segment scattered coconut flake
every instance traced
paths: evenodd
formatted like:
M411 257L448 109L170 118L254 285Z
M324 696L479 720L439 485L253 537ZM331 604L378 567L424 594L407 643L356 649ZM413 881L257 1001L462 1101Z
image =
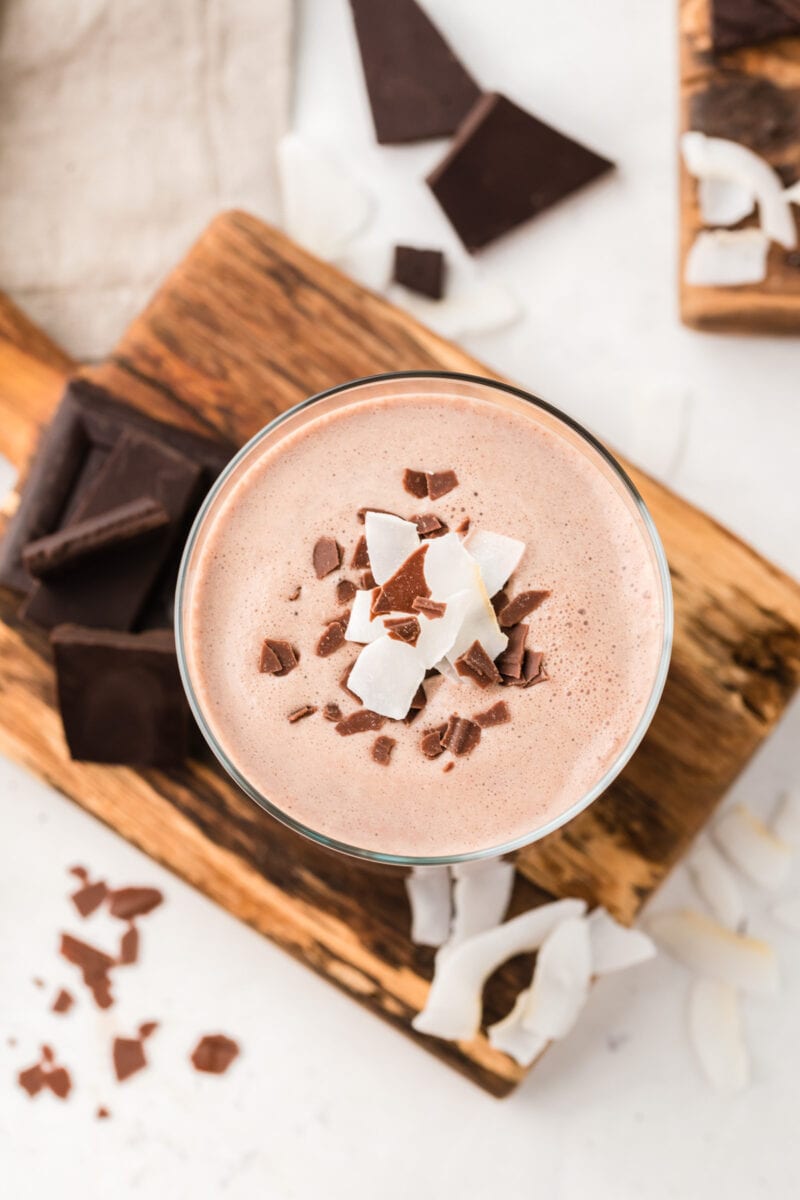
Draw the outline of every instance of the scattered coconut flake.
M415 524L386 513L367 511L365 515L365 533L368 553L373 576L377 584L382 585L393 575L402 564L421 544Z
M497 1049L509 1055L521 1066L528 1067L535 1061L548 1045L548 1039L526 1029L523 1023L523 1016L530 998L530 989L526 989L519 994L513 1008L505 1018L489 1027L488 1036L490 1043Z
M778 988L778 971L777 960L772 946L763 941L732 931L711 918L692 910L654 914L648 919L647 926L654 939L670 954L695 974L720 980L751 994L774 994Z
M474 278L448 281L447 295L440 300L433 300L393 284L387 293L392 302L444 337L450 338L491 332L508 326L518 319L521 313L521 306L511 291L501 283L487 279Z
M732 226L749 216L755 206L755 195L752 189L735 180L712 177L704 177L699 180L698 192L701 216L703 223L712 226Z
M358 590L353 598L347 627L345 633L345 637L348 641L366 644L374 641L386 632L383 622L383 615L374 619L370 618L373 590Z
M545 1039L562 1039L572 1029L587 1000L592 971L592 958L588 922L583 915L565 918L546 937L538 953L528 1001L522 1018L523 1028Z
M475 641L479 642L490 658L494 660L508 646L508 637L502 631L483 582L478 563L473 563L473 585L468 594L469 598L466 612L454 642L446 656L449 662L454 665L459 656L467 650Z
M403 719L408 713L414 696L424 678L425 670L422 660L415 647L384 635L364 647L355 662L347 680L348 689L361 699L366 708L383 716L398 720Z
M468 538L465 544L469 553L479 565L486 590L489 596L493 597L502 588L518 565L525 549L525 543L514 538L484 530L476 530Z
M448 598L446 610L442 617L431 620L420 614L419 620L420 626L420 635L417 641L416 648L422 659L426 669L436 667L452 647L466 617L470 603L470 592L465 591L454 594Z
M800 896L795 895L781 900L774 905L770 911L772 917L785 927L795 932L800 932Z
M716 230L699 232L689 251L685 267L685 281L694 286L720 287L737 286L761 282L766 278L769 240L761 230L749 228L737 231Z
M774 836L783 842L796 849L800 848L800 793L794 792L786 792L780 798L775 812L770 823L770 828Z
M562 920L585 912L585 903L577 899L564 899L537 907L463 942L448 955L439 958L425 1007L411 1022L416 1031L448 1039L465 1039L474 1036L480 1025L483 987L490 974L506 960L516 955L537 950L551 930Z
M411 940L416 944L440 946L448 939L451 921L451 883L450 872L447 866L420 866L413 868L405 880L411 911Z
M739 927L744 917L744 904L738 881L726 861L708 838L703 834L695 843L687 860L687 867L694 886L715 917L724 924L734 929Z
M451 935L441 952L449 953L458 945L480 933L498 926L505 915L510 900L515 874L514 865L499 858L471 863L458 864L452 868L454 913Z
M288 133L281 138L277 147L277 168L281 194L284 228L288 234L311 252L326 260L335 259L368 221L372 207L369 195L338 163L318 147L296 133Z
M475 561L466 549L460 537L452 531L442 537L429 542L424 565L425 578L434 600L447 601L451 595L464 590L471 591L475 586Z
M744 1039L738 994L731 985L715 979L700 979L693 982L690 993L688 1015L690 1039L704 1074L710 1083L720 1092L731 1094L744 1090L749 1080L749 1057Z
M641 930L623 926L610 915L605 908L598 907L588 917L588 928L591 952L592 974L597 977L628 968L653 958L657 951L651 938Z
M738 804L721 815L712 828L712 837L729 860L753 882L767 890L777 890L785 880L790 869L792 854L791 847L777 837L743 804Z
M779 243L787 249L793 249L796 244L796 231L793 214L784 194L784 187L780 177L765 160L748 148L734 141L707 136L698 131L684 133L681 139L681 146L687 168L696 178L714 178L736 182L753 193L758 203L761 228L768 239Z

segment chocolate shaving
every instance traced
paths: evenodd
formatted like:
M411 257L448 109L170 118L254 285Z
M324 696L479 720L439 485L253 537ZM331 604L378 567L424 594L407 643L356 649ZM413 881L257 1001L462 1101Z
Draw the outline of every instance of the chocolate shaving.
M440 602L432 600L429 596L417 595L412 602L412 611L423 613L429 619L437 619L443 617L447 608L446 602Z
M38 1094L44 1086L44 1073L40 1064L36 1064L19 1072L18 1077L18 1084L27 1092L28 1096L32 1098Z
M96 1119L108 1119L111 1115L110 1111L107 1107L103 1106L99 1106L96 1110Z
M352 567L359 570L366 570L370 568L370 562L366 539L365 535L361 535L356 545L354 553L351 562Z
M74 998L70 992L62 988L58 993L53 1002L51 1010L56 1013L63 1014L69 1011L72 1007L74 1003Z
M368 709L364 709L346 716L336 724L335 729L342 737L364 732L380 730L385 723L386 718Z
M496 660L498 669L505 678L518 679L522 677L522 667L529 628L527 624L522 623L513 626L507 631L509 640L506 648Z
M319 640L316 647L316 654L321 657L328 657L341 647L345 641L345 633L346 625L337 620L329 623Z
M493 683L498 684L503 681L500 672L479 641L475 640L468 649L457 658L454 664L456 670L463 677L471 678L479 687L484 688Z
M288 597L289 602L293 602L299 599L302 591L301 585L297 585L292 592Z
M90 878L87 869L79 865L68 868L68 872L77 878L83 883L88 883Z
M384 625L390 638L404 642L410 645L415 646L420 635L420 626L419 621L416 617L402 618L384 619Z
M44 1073L44 1087L49 1088L56 1097L63 1100L67 1098L71 1090L72 1084L70 1075L66 1068L62 1067L56 1067L51 1070Z
M360 705L364 702L348 687L348 680L356 660L353 660L344 672L338 681L340 688L358 704Z
M334 702L330 703L327 703L324 707L322 715L327 721L337 722L342 719L342 713L339 705Z
M522 665L521 673L519 678L504 677L505 686L516 686L525 688L550 679L543 665L543 651L526 650Z
M508 603L508 594L503 588L491 598L491 603L496 616Z
M425 557L428 549L427 545L422 545L408 556L391 578L384 583L373 598L371 613L372 617L393 612L413 612L416 599L430 597L430 590L425 579L424 566Z
M447 725L442 725L424 732L420 740L420 749L424 756L431 759L438 757L443 753L445 748L443 744L442 739L447 729Z
M71 898L81 917L85 918L92 914L103 902L107 894L107 886L102 880L92 884L88 883L73 894Z
M377 737L373 744L371 754L373 761L381 765L388 766L391 758L392 752L396 744L396 740L384 735Z
M322 579L340 566L342 555L342 549L335 540L327 535L319 538L314 547L312 556L315 573L318 579Z
M465 517L456 528L456 532L463 535L467 533L470 529L471 521L469 517Z
M121 938L119 956L117 961L121 965L133 965L138 960L139 944L139 936L138 931L132 923Z
M101 1008L109 1008L113 1002L110 990L109 972L115 963L109 956L86 943L68 934L61 934L60 954L80 970L84 983L91 992L96 1004Z
M420 684L411 702L408 713L403 720L404 724L410 724L416 719L427 704L427 695L425 691L424 686Z
M238 1044L227 1036L221 1034L203 1035L191 1055L191 1063L197 1071L215 1074L223 1074L239 1054L240 1050Z
M475 714L474 719L481 728L483 729L507 723L511 720L511 713L505 701L500 700L485 711Z
M403 475L403 486L405 490L416 498L420 499L427 498L428 490L427 477L424 472L405 468Z
M133 886L112 891L110 897L110 911L112 916L126 920L130 920L137 917L147 915L162 903L164 898L162 892L156 888Z
M282 677L288 675L297 665L299 656L294 648L287 641L265 638L261 650L259 668L260 672Z
M317 712L317 708L310 705L305 705L291 712L287 718L290 723L295 723Z
M478 745L481 735L481 728L477 723L467 718L462 718L454 713L450 718L441 740L445 748L458 757L468 755Z
M413 516L409 519L416 524L418 533L421 538L437 538L443 536L447 533L449 528L447 524L434 514L425 514L417 516Z
M520 593L502 607L498 613L498 621L502 628L507 629L517 624L537 609L552 594L547 590L528 590Z
M113 1042L112 1053L114 1070L118 1081L123 1082L146 1066L147 1062L142 1043L139 1038L128 1038L116 1037Z
M361 589L366 590L373 590L377 585L371 569L367 569L362 572L360 582Z
M41 1048L41 1059L43 1063L52 1064L55 1060L55 1053L49 1045L43 1044Z
M445 471L426 473L428 497L432 500L437 500L456 488L459 482L455 471L451 470L445 470Z
M401 245L396 245L394 251L393 281L416 293L434 300L440 300L444 294L445 272L445 260L443 252L439 250ZM422 473L412 472L415 477Z
M141 1024L139 1027L139 1035L142 1040L145 1040L151 1036L155 1031L158 1028L159 1022L151 1020Z
M344 605L349 604L355 596L358 590L355 584L351 580L343 579L337 583L336 590L336 598L338 603Z
M448 773L455 768L455 764L451 759L443 768L443 773Z

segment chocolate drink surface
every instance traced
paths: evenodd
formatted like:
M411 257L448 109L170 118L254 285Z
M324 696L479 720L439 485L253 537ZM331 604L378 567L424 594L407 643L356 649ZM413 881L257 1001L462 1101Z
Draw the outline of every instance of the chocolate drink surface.
M379 854L416 857L451 856L501 847L525 838L577 804L596 786L631 741L652 696L662 655L665 617L663 590L652 542L633 500L594 449L531 404L497 404L471 393L395 389L389 379L369 399L325 411L308 409L301 420L259 443L205 518L194 547L182 618L186 665L197 705L218 748L252 788L290 818L325 838ZM387 686L410 689L395 718L374 714L343 686L364 645L340 636L359 601L338 585L345 579L371 590L364 564L364 509L380 510L416 524L421 536L406 597L396 601L381 643L398 670ZM492 613L493 639L465 632L458 658L425 678L422 694L402 674L432 628L449 620L438 612L442 583L423 591L425 562L433 583L435 547L463 543L489 531L525 544L520 559L493 608L517 629L501 631ZM328 538L340 549L340 564L319 578L313 562L335 557ZM499 722L481 716L502 700L507 711ZM372 613L381 612L380 592L371 592ZM410 536L397 525L391 536Z

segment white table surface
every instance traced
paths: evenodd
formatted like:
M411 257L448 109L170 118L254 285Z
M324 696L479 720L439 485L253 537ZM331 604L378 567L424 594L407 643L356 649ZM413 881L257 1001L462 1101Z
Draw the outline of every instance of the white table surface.
M498 1103L399 1036L16 766L0 761L0 1191L11 1200L57 1194L66 1197L394 1198L443 1196L613 1200L788 1197L797 1191L796 1106L800 1073L800 941L775 929L752 893L753 927L776 940L784 980L780 996L745 1006L755 1076L750 1090L731 1100L709 1091L690 1056L685 1036L686 974L665 958L600 983L570 1040L552 1050L514 1097ZM615 159L620 171L483 255L480 270L511 285L524 305L526 319L503 333L468 340L474 353L568 410L633 459L724 521L790 570L799 571L797 450L800 443L797 341L699 336L678 325L675 300L676 181L674 157L675 37L672 3L606 0L601 11L584 0L427 0L476 75ZM380 201L373 235L456 248L454 237L419 179L441 147L379 149L373 141L344 0L306 0L300 30L297 126L336 153ZM74 985L73 971L56 955L57 931L68 928L101 941L108 928L76 920L66 899L66 867L78 860L115 882L148 882L163 887L169 902L143 923L143 964L119 978L117 1006L100 1014L75 986L80 1003L66 1019L46 1011L56 987ZM780 789L797 781L798 706L735 787L734 795L766 814ZM53 1042L76 1076L76 1091L66 1105L46 1095L31 1103L12 1081L45 1039ZM164 1022L151 1044L152 1068L120 1087L111 1082L109 1038L152 1016ZM198 1033L220 1029L240 1039L245 1053L224 1079L197 1076L185 1061ZM696 902L680 869L658 897L658 906ZM101 1102L111 1107L113 1119L98 1124L92 1114Z

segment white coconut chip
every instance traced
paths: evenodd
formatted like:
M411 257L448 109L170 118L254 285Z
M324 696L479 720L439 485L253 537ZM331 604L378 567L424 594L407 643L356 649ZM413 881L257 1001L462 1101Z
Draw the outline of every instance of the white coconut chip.
M692 286L731 287L761 282L766 278L769 240L761 230L748 228L736 231L716 230L699 232L688 253L685 266L685 281Z
M495 613L484 585L478 565L473 563L473 586L470 590L467 609L455 640L446 656L449 662L454 665L459 656L465 652L475 641L479 642L488 655L493 661L508 646L508 637L501 630Z
M647 922L647 929L656 941L673 957L696 975L717 979L751 994L774 994L778 988L778 969L776 956L771 945L763 941L732 931L711 918L692 910L654 914Z
M653 958L656 954L656 948L651 938L641 930L620 925L603 907L598 907L589 916L587 921L591 952L592 975L601 976L628 968Z
M525 543L516 539L484 530L477 530L466 539L466 549L479 565L486 590L490 597L494 596L505 584L518 565L525 549Z
M349 243L368 221L372 206L370 196L339 164L319 148L296 133L288 133L281 138L277 147L277 168L282 202L283 226L287 233L307 249L321 258L331 260L342 254Z
M704 1074L715 1089L725 1094L733 1094L745 1089L749 1079L749 1057L743 1033L738 993L731 985L714 979L700 979L693 982L689 996L688 1019L690 1039Z
M441 300L433 300L414 293L398 285L391 285L388 294L391 300L440 335L450 338L491 332L506 327L518 319L521 313L520 304L508 288L496 281L478 278L449 281L446 294Z
M458 945L480 933L498 926L504 917L509 903L516 873L513 864L499 858L471 863L460 864L452 867L454 912L451 935L441 952L449 953Z
M711 178L732 181L753 192L758 202L760 225L766 237L790 250L795 247L797 239L794 217L784 194L784 186L780 177L765 160L748 148L734 141L707 136L696 130L684 134L681 139L682 152L688 171L697 178Z
M724 924L734 929L739 927L745 915L743 898L737 878L721 854L704 834L696 841L687 860L687 868L694 886L715 917Z
M770 914L773 918L787 929L800 933L800 896L796 895L779 900L770 910Z
M787 877L791 865L792 853L791 847L777 837L751 812L742 803L723 813L713 826L711 831L713 839L728 859L751 881L768 890L777 890Z
M548 1046L548 1039L526 1029L522 1020L530 997L530 988L520 993L512 1009L505 1018L489 1027L488 1036L490 1043L497 1049L513 1058L520 1066L529 1067Z
M423 613L419 614L420 634L416 644L417 651L421 655L425 668L433 668L440 669L439 664L453 645L469 609L470 594L465 591L456 593L448 598L445 613L440 617L430 619Z
M425 669L422 659L413 646L385 635L366 645L357 658L347 681L348 688L358 696L367 708L383 716L398 720L402 719L408 714L412 700L424 677Z
M375 641L379 637L385 635L384 616L372 619L370 614L374 590L358 590L353 598L347 627L345 633L345 637L348 641L365 644Z
M440 946L447 940L450 930L452 911L450 870L447 866L422 866L413 868L404 881L411 909L411 940L416 944Z
M699 179L698 194L701 217L704 224L711 226L731 227L751 214L754 208L756 199L752 189L735 180L709 177Z
M523 1027L542 1038L556 1040L565 1037L573 1027L586 1003L592 972L592 957L588 923L583 915L567 918L558 924L545 939L538 954L527 1004L522 1017Z
M398 569L402 564L420 545L419 535L415 524L389 514L367 511L365 515L365 534L371 570L376 583L380 585L386 582Z
M585 902L575 899L564 899L540 906L465 941L438 961L425 1007L411 1022L417 1032L452 1040L467 1039L475 1035L480 1027L483 987L490 974L504 962L515 955L537 950L551 930L562 920L585 912Z
M769 826L773 835L783 842L795 849L800 849L800 792L787 792L781 796Z
M454 669L445 657L435 663L432 667L449 682L460 686L465 681Z
M466 549L458 534L449 533L441 537L429 541L424 563L424 574L433 599L446 602L456 592L474 589L475 583L475 561Z

